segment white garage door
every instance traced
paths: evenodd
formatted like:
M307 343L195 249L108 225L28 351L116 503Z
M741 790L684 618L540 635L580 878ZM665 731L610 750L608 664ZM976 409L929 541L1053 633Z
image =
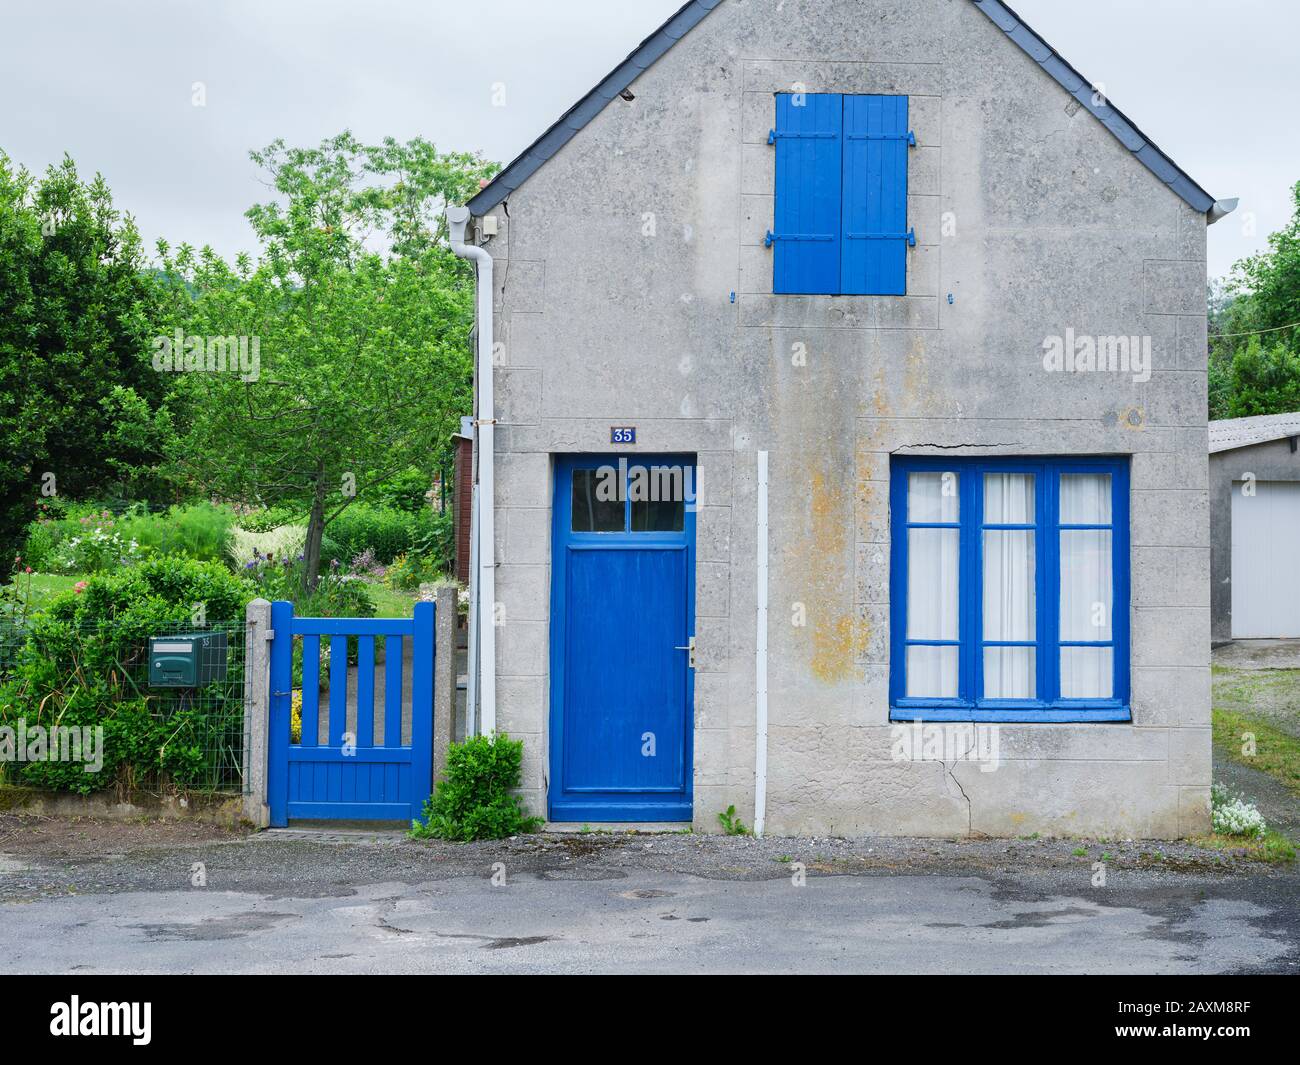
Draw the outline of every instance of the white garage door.
M1234 638L1263 638L1300 637L1300 483L1276 482L1257 482L1254 496L1245 495L1241 483L1234 484L1232 507L1232 632Z

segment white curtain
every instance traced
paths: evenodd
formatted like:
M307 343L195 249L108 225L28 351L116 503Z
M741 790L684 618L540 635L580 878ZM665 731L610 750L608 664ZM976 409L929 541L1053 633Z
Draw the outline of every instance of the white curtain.
M983 638L987 641L1036 641L1036 533L1030 529L986 530L983 535ZM984 652L984 698L1031 699L1036 697L1036 650L1030 647L985 647ZM984 524L1032 524L1035 520L1035 478L1027 474L986 474Z
M959 640L958 602L960 534L957 528L908 529L908 560L907 639ZM959 650L954 646L911 646L907 649L906 672L908 697L933 698L957 698ZM908 520L914 522L957 522L959 517L958 481L956 473L926 472L909 475Z
M1113 577L1112 566L1113 534L1111 530L1066 530L1061 530L1060 617L1061 641L1095 642L1113 639ZM1113 694L1113 650L1108 647L1069 647L1061 649L1061 695L1065 698L1110 698ZM1065 475L1061 478L1061 524L1109 524L1111 520L1111 477L1107 474Z

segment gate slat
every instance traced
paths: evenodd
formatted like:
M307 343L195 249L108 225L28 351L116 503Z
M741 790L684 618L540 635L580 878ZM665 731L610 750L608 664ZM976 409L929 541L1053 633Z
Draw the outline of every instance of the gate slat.
M370 747L374 745L374 692L375 670L375 637L362 635L358 639L357 706L357 721L356 734L358 747Z
M302 637L303 654L302 658L301 745L314 747L319 745L320 646L319 636L307 635Z

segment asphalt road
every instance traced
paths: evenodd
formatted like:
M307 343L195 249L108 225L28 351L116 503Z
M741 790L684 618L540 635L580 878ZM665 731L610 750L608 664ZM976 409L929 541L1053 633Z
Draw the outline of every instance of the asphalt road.
M1300 971L1300 874L1230 861L1178 845L1107 844L1078 857L1065 843L741 840L685 836L532 838L470 847L414 844L395 837L270 833L258 837L185 840L110 854L90 839L85 847L0 845L0 971L23 973L440 973L808 972L1165 974ZM1106 887L1093 887L1094 864L1105 858Z

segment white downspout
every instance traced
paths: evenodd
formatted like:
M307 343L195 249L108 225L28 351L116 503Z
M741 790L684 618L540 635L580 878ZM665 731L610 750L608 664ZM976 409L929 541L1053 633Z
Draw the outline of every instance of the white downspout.
M458 257L473 260L477 266L477 312L476 379L478 390L475 429L478 457L477 515L478 519L474 547L477 572L471 575L478 592L471 597L476 604L479 714L477 719L479 735L491 735L496 731L495 671L494 429L495 425L492 360L494 329L493 304L494 290L492 257L485 249L465 243L465 233L470 217L469 208L461 206L446 208L451 247Z
M754 833L759 837L763 837L765 826L768 747L768 550L769 543L768 506L769 452L758 451L757 460L756 639L756 728Z

